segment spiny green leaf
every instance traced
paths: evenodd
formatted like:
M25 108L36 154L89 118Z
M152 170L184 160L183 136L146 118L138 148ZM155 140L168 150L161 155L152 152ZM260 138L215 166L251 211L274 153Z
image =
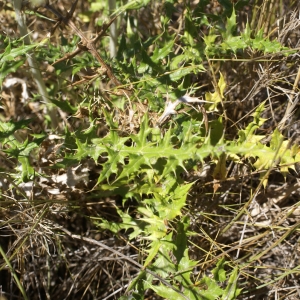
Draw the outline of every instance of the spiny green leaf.
M162 59L166 57L172 50L174 44L174 40L173 39L167 43L163 48L159 49L160 48L155 48L153 55L151 56L151 60L155 63L157 63Z
M248 23L247 21L246 26L243 33L242 32L241 37L247 45L250 45L251 43L251 32L252 32L250 28L249 21Z
M150 208L142 207L138 207L138 211L144 215L145 216L140 219L141 220L149 224L149 225L146 226L145 230L148 234L145 238L149 240L157 240L162 238L165 237L165 236L167 232L167 228L165 224L164 220L157 216L152 212Z
M247 45L243 39L239 36L230 36L226 38L221 44L222 49L226 50L224 51L231 50L235 53L238 49L244 49L248 46Z
M230 18L227 18L226 31L226 35L228 36L232 35L234 30L235 30L237 24L236 21L236 14L234 9L233 8L232 14Z
M154 291L155 291L156 294L166 299L171 300L184 300L185 298L177 292L172 289L169 287L162 285L156 286L158 285L153 285L148 282L147 281L146 286Z
M123 169L121 173L117 178L118 182L121 179L125 178L129 178L131 174L134 174L140 170L141 165L147 165L150 167L151 165L150 160L145 155L141 155L134 153L129 153L128 156L129 159L129 163L123 167Z
M206 285L206 286L205 290L199 290L199 294L205 299L210 300L214 300L218 299L219 296L223 295L224 291L220 288L216 281L206 276L200 280L199 284L202 285Z
M215 41L218 36L219 35L210 34L208 35L203 37L206 47L206 51L207 51L211 48L215 46Z
M180 276L185 280L180 280L180 282L184 284L185 287L187 287L192 284L191 277L190 279L191 274L191 270L197 265L197 262L189 259L188 253L188 249L185 249L184 254L178 266L178 271L181 271L181 275Z
M21 161L21 166L19 167L21 170L21 180L22 182L26 182L30 180L34 180L33 179L35 172L35 170L34 169L30 163L29 159L26 157L20 157L19 160L20 163Z
M276 150L281 148L283 143L284 138L283 136L278 129L277 127L272 134L272 138L270 142L270 145L271 149Z
M3 141L3 139L13 135L16 130L24 128L31 123L32 120L30 119L26 119L28 120L12 121L4 122L0 122L0 141L4 142Z
M206 93L205 96L206 101L210 102L213 104L208 104L206 105L206 109L209 111L217 111L217 107L218 103L220 103L224 97L224 91L226 87L226 83L223 76L221 72L220 73L220 78L218 82L218 89L220 90L213 92L215 93Z
M170 75L170 79L173 81L177 81L183 77L189 74L200 72L206 71L204 70L206 69L202 66L204 65L194 65L192 66L188 66L179 68L176 70L171 72Z
M176 70L181 66L183 65L186 59L186 55L184 54L180 54L182 55L178 55L173 58L172 59L170 65L170 70ZM176 79L176 76L175 77Z
M144 267L147 267L157 254L161 245L161 241L159 240L156 240L152 241L150 245L149 244L150 249L146 251L149 253L144 263Z
M197 28L195 27L194 23L189 14L189 12L188 11L185 15L185 25L184 36L189 45L192 46L194 45L194 42L195 32L197 32Z
M36 44L33 44L29 45L23 45L19 47L15 48L11 48L10 44L6 47L5 52L0 55L0 62L1 64L5 62L12 61L16 58L16 57L25 55L26 54L32 49L36 48L37 46Z
M108 154L108 161L103 164L103 168L97 182L97 185L105 179L109 179L110 175L118 173L119 169L118 165L121 163L122 164L124 164L124 161L125 157L119 150L111 149L108 147L106 147L106 150Z
M223 258L219 260L216 266L212 271L213 276L214 274L214 279L219 282L224 282L226 279L226 272L224 268L225 264L226 264L225 259L226 258Z
M152 132L152 128L149 128L148 124L149 120L148 118L148 114L145 114L141 123L139 133L135 135L131 135L130 137L136 144L136 146L141 148L145 146L148 142L148 138L150 133Z
M142 270L138 275L138 276L131 281L127 289L127 293L128 292L135 288L135 292L136 290L138 293L138 295L134 295L137 293L133 292L134 299L133 297L132 299L141 300L145 298L143 298L146 288L144 283L147 282L151 282L152 280L152 275L146 273L146 271ZM129 298L130 300L131 300L131 298ZM125 299L127 299L126 297Z
M242 289L237 289L237 281L239 276L238 272L238 268L235 268L232 272L228 282L228 284L222 297L223 300L231 300L236 299L236 297L240 294L241 290Z
M184 251L186 250L187 240L187 231L189 224L189 218L186 216L184 216L177 224L177 233L176 237L175 242L176 247L173 252L176 258L177 262L177 264L180 264L180 262L184 255Z
M264 34L263 29L260 29L253 40L251 40L252 44L252 48L262 51L265 53L268 53L279 52L284 49L287 49L281 45L278 41L274 40L275 41L270 41L269 39L264 37Z
M137 237L138 236L143 236L147 223L144 222L140 220L137 220L133 218L128 214L123 212L119 209L117 209L118 214L119 214L122 219L122 222L118 223L114 222L110 222L104 219L101 219L101 222L95 221L94 223L98 226L103 229L108 229L114 233L117 234L120 230L124 229L133 231L129 234L129 239L132 239Z
M51 99L51 102L61 109L62 109L62 111L74 114L77 110L78 109L74 107L67 101L58 100L54 99Z
M262 102L257 108L253 114L252 115L254 119L253 121L249 123L245 129L238 132L239 136L239 138L238 142L242 143L249 142L254 143L259 141L263 136L255 136L254 133L259 127L263 125L266 120L266 119L261 118L261 116L265 108L265 102Z
M172 261L170 257L170 253L173 249L174 245L172 241L172 233L171 233L167 235L161 240L161 246L158 253L157 258L151 265L151 269L159 275L164 278L168 277L169 273L175 273L176 271L176 267L174 263Z
M7 75L11 73L16 72L19 67L23 65L24 65L24 60L26 59L20 59L20 60L5 62L1 64L0 65L0 85L2 85L2 83Z

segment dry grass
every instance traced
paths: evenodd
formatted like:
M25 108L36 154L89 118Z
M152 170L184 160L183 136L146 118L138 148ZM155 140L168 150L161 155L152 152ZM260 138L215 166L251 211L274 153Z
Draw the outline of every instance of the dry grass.
M91 191L96 182L99 171L92 159L86 159L80 166L58 169L50 168L60 162L64 144L58 132L51 135L42 143L35 166L45 176L23 184L16 185L11 173L17 162L0 151L1 173L0 244L11 265L11 270L4 259L0 258L0 296L10 299L24 299L14 279L12 269L25 289L28 299L119 299L140 269L123 256L139 262L139 241L130 244L124 236L115 237L109 232L99 232L91 219L103 216L110 220L119 220L113 205L121 205L119 197L108 198ZM190 194L186 212L191 218L191 230L197 233L190 241L191 256L199 262L194 273L196 278L209 273L221 257L226 257L232 266L239 266L240 273L239 284L245 291L238 299L300 299L299 240L300 211L299 206L299 174L292 169L285 179L278 169L269 170L269 185L265 188L261 185L260 172L254 172L246 161L243 165L232 164L227 166L227 179L221 182L218 191L214 193L212 176L213 168L210 164L205 165L194 174L189 174L190 179L197 180ZM227 118L226 135L233 136L251 120L251 113L265 99L268 104L263 117L268 119L261 131L266 134L279 127L286 137L298 144L299 124L299 53L288 56L281 54L261 56L261 53L245 53L245 61L210 61L209 72L197 76L194 81L209 91L219 70L223 73L228 85L224 107ZM239 17L241 31L248 16L258 28L264 28L264 33L292 48L299 48L300 32L299 12L294 4L281 6L273 1L255 1ZM35 118L30 133L39 133L47 129L42 105L36 101L22 102L20 86L1 90L1 121ZM119 129L125 135L138 129L140 119L147 109L147 103L130 101L125 110L118 111ZM155 1L148 7L132 15L140 21L140 34L143 39L159 33L158 20L160 6ZM66 126L71 131L87 129L89 113L79 109L75 118L60 112L60 131ZM10 36L16 36L17 28L9 2L1 1L1 33ZM54 23L31 15L28 22L36 40L42 40ZM95 96L91 110L99 119L99 136L103 136L108 128L94 107L105 104L109 110L110 93ZM87 11L88 1L79 1L75 13L75 20L84 32L95 32L97 28L78 17L80 12ZM170 33L182 34L184 10L184 3L180 0L174 20L170 27ZM46 62L41 67L44 76L49 82L58 80ZM77 96L71 88L65 88L64 95L74 106L78 106ZM212 1L206 8L216 14L221 12L217 1ZM21 78L29 76L25 66L12 75ZM51 43L60 43L60 37L57 33L51 37ZM27 80L30 93L36 92L34 84ZM89 95L90 90L83 84L80 93ZM65 27L61 29L67 39L72 37ZM68 5L68 1L59 1L59 6ZM145 298L160 299L150 293ZM90 19L100 18L100 12L93 15ZM150 112L155 121L159 116L154 112ZM27 131L18 133L23 137L29 135ZM66 80L71 80L71 76L64 75ZM106 248L99 246L100 241ZM103 82L105 90L107 82Z

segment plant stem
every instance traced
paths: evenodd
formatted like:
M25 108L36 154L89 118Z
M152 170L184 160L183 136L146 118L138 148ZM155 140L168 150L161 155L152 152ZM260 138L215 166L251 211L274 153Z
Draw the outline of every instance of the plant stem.
M116 56L117 52L117 27L116 20L111 24L110 29L110 57L112 58ZM109 12L112 13L113 13L116 8L116 0L108 0L109 6Z
M27 54L27 59L30 69L31 74L37 86L39 94L40 94L44 103L46 103L47 112L50 118L51 122L51 127L54 131L59 125L57 114L57 110L52 105L51 101L49 100L49 96L44 82L41 73L36 59L32 50L31 52ZM24 43L30 46L31 42L28 33L24 15L21 11L22 0L13 0L16 15L16 19L20 32L20 36L24 38Z

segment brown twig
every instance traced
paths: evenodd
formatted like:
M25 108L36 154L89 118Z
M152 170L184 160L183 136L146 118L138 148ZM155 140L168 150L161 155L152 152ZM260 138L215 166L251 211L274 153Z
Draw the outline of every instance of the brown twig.
M97 35L94 39L89 39L85 36L81 30L77 28L73 21L69 18L72 16L75 7L78 0L76 0L71 9L67 14L67 16L64 16L52 6L50 4L46 4L44 7L50 11L57 16L59 20L72 29L73 32L78 35L81 39L81 43L76 50L72 53L67 55L64 59L68 59L73 57L82 51L86 50L90 52L97 60L100 64L102 69L104 69L108 76L111 82L116 86L120 86L121 84L119 80L115 76L110 66L107 64L105 62L99 54L96 48L95 43L104 35L106 31L118 16L118 15L114 16L108 23L104 25L101 31ZM130 91L123 89L120 91L128 95ZM62 61L63 59L58 60Z

